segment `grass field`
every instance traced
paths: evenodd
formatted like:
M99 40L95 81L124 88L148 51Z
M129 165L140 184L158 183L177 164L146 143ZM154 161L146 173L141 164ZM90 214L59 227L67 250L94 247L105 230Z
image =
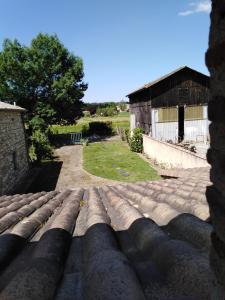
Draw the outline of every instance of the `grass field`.
M59 125L53 125L52 124L51 129L54 134L58 134L74 132L81 132L83 127L83 126L87 126L91 122L99 121L104 122L111 121L113 125L113 128L116 129L116 127L128 128L130 124L130 116L128 112L122 112L115 116L111 117L84 117L78 120L76 124L72 125L67 125L63 126Z
M160 177L157 173L148 163L143 160L135 153L130 151L126 143L121 141L107 141L109 142L92 143L85 147L84 148L84 169L90 173L97 176L114 180L122 181L127 182L131 182L145 180L153 180L160 179Z

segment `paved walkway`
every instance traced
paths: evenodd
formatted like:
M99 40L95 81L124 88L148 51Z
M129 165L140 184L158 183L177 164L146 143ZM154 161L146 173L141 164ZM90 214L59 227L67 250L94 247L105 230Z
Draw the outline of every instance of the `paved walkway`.
M55 155L59 158L57 159L63 162L63 163L56 186L56 190L62 190L70 188L83 187L98 186L110 184L110 185L118 183L117 181L110 180L94 176L87 172L83 168L83 150L81 145L75 145L73 146L65 146L60 148L55 151Z

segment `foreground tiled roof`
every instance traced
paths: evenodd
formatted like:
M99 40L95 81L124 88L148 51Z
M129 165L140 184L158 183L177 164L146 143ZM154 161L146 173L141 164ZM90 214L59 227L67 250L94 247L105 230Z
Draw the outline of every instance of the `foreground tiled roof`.
M106 186L99 188L67 190L62 192L53 192L0 197L0 263L2 271L0 275L0 299L55 299L59 300L82 299L122 300L157 299L163 300L170 299L210 299L211 274L208 257L210 244L211 225L203 221L208 218L208 210L204 193L206 185L210 183L204 178L195 179L180 178L161 181L117 185L112 187Z
M190 178L194 179L195 177L195 181L201 180L208 184L210 180L210 168L208 167L201 167L197 168L189 168L185 169L181 168L165 169L161 169L158 171L159 175L160 175L164 177L168 177L177 178L184 177L188 178L188 181Z

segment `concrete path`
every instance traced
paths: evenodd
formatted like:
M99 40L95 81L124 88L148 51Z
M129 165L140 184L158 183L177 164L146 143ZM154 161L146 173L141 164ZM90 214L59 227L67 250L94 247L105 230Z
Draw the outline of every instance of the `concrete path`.
M75 145L73 146L65 146L60 148L55 151L55 155L59 158L57 159L63 162L63 163L56 186L56 190L62 190L70 188L83 187L97 186L106 185L112 185L118 183L117 181L110 180L94 176L87 172L83 168L83 150L81 145Z

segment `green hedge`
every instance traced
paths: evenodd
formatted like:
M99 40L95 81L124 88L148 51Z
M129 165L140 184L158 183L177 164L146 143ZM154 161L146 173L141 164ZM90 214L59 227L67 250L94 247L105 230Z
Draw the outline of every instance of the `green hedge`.
M111 121L105 122L95 121L97 122L90 122L89 124L88 135L96 135L105 136L109 136L113 134L113 128L112 123Z

